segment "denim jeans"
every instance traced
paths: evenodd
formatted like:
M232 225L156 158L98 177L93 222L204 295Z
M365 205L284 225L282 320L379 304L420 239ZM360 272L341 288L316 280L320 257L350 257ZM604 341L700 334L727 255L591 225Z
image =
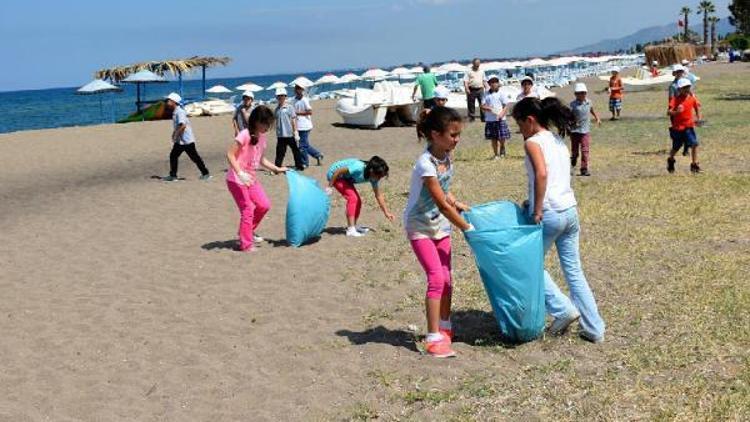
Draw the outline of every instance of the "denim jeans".
M583 272L580 258L579 245L579 222L576 206L560 212L552 211L545 211L543 215L543 235L545 256L554 242L556 246L562 270L570 291L570 298L564 295L545 269L545 303L547 311L555 318L564 318L578 311L581 317L580 322L581 328L593 338L598 339L603 337L605 329L605 324L599 313L593 293L590 288Z
M309 138L310 130L300 130L298 131L300 139L299 144L300 152L302 160L304 166L309 166L309 155L315 158L319 158L322 154L309 143Z

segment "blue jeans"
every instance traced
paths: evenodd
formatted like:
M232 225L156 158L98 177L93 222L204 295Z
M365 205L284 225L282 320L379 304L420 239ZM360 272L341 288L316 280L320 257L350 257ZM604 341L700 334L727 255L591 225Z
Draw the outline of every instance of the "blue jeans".
M323 155L309 143L309 130L300 130L298 131L300 139L299 145L302 158L302 162L304 166L309 166L309 156L313 156L315 158L319 158Z
M570 291L570 298L564 295L545 269L545 303L548 313L555 318L564 318L579 311L581 317L580 321L581 329L595 339L599 339L603 337L605 329L605 324L599 313L594 296L583 273L579 249L579 221L576 206L560 212L552 211L545 211L543 215L543 238L545 255L554 242L556 246L562 270Z

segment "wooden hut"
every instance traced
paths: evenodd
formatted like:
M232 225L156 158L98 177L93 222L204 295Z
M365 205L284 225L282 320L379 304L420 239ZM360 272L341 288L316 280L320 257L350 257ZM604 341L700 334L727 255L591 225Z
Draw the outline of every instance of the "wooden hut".
M695 44L662 44L660 45L648 46L643 49L646 57L646 63L651 63L657 60L660 66L665 66L680 63L684 60L694 61L698 55Z

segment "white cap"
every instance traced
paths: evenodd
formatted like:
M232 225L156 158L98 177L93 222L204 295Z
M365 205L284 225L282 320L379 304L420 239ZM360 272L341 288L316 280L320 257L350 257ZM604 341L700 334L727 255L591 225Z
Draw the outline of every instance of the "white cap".
M682 78L677 81L677 88L679 89L692 86L692 84L690 80L686 78Z
M287 96L287 92L285 88L281 87L280 87L275 90L275 96Z
M682 65L685 66L689 65L690 62L686 59L683 59L681 62Z
M254 93L252 91L248 90L247 90L242 93L242 97L247 97L255 99L254 98Z
M441 99L448 99L449 93L450 93L449 89L442 85L440 85L435 88L434 93L434 98Z
M574 91L575 93L582 92L588 92L587 87L584 83L576 83L574 87Z
M655 60L651 63L655 66L658 66L659 62L656 60Z
M179 104L181 104L182 100L181 96L178 94L174 92L171 92L166 98L166 99L171 100L176 103Z
M614 66L611 68L611 72L618 72L618 74L621 70L619 66Z
M521 84L523 84L523 82L528 81L532 82L532 84L534 83L534 79L533 78L529 76L526 76L521 79Z
M673 74L677 72L684 71L682 72L686 71L686 69L683 65L679 64L676 64L672 66L672 72Z

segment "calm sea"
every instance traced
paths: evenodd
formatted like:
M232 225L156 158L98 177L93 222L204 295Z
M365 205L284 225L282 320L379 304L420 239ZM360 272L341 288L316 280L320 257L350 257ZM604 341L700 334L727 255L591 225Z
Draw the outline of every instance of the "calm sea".
M92 125L112 122L125 117L135 111L136 91L135 85L123 84L124 91L120 93L109 93L97 95L76 95L75 92L78 87L6 92L0 92L0 100L3 110L0 116L0 133L5 133L23 130ZM276 75L221 79L207 79L206 88L219 84L231 89L247 82L251 82L266 87L277 81L289 82L299 75L280 74ZM171 81L167 83L149 84L145 86L145 100L154 100L162 98L172 91L178 92L178 81ZM200 80L183 81L183 96L187 99L199 99L202 94L202 85ZM273 98L273 91L256 92L256 99L268 100ZM237 91L232 94L208 94L209 97L226 99L242 93ZM314 80L324 75L324 72L305 73L309 79ZM339 89L346 86L340 85L332 86L328 84L328 89ZM340 76L349 71L340 71L335 73ZM317 89L326 89L325 85ZM354 72L360 74L361 69Z

